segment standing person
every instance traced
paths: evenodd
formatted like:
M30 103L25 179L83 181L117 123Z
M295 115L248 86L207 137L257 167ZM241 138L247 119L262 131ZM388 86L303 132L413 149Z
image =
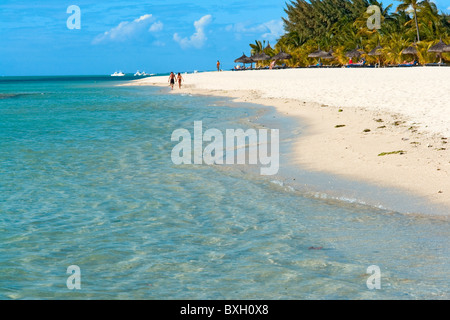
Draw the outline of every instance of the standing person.
M177 78L178 83L179 85L179 89L181 89L181 84L184 79L183 78L180 73L178 73Z
M172 71L169 76L169 80L168 80L172 89L172 91L175 83L175 75Z
M217 71L220 71L220 63L218 59L217 61L217 65L216 63L217 69Z
M276 63L276 60L273 60L270 64L270 68L268 69L272 70Z

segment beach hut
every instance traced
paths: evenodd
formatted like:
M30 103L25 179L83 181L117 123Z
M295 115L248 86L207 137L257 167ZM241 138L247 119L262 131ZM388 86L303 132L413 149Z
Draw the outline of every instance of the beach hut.
M442 51L443 53L445 48L446 50L447 46L440 38L440 41L435 45L434 45L428 49L428 52L433 52L437 53L440 59L439 64L442 64Z

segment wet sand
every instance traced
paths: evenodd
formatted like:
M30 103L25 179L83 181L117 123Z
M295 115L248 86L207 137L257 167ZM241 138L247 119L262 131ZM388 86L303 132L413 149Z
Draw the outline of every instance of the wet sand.
M447 207L450 215L450 93L450 68L429 68L378 69L300 69L197 73L183 75L185 81L181 90L176 87L172 92L231 97L237 101L272 106L282 115L298 118L307 125L304 133L293 144L293 156L298 165L313 171L324 172L376 185L397 188ZM152 77L131 82L127 85L147 85L168 86L167 77Z

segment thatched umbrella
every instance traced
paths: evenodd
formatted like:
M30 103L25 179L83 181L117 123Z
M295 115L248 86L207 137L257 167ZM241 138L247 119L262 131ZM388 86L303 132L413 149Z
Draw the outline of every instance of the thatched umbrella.
M251 63L256 62L250 57L246 57L243 59L243 63Z
M380 51L384 48L378 44L373 50L368 53L369 56L377 56L378 67L379 65L380 67L380 60L381 59L378 57L382 55L382 51Z
M267 61L271 59L271 57L265 53L264 52L260 52L262 53L256 54L250 57L254 62L263 61Z
M324 52L324 54L320 56L320 58L325 59L333 59L335 58L333 54L333 51L331 50L328 52Z
M235 60L233 61L236 63L244 63L243 60L247 58L248 58L245 54L244 52L243 55Z
M351 58L359 58L361 55L362 54L358 47L356 49L346 52L346 57Z
M382 51L380 51L384 48L383 47L379 45L377 45L373 50L368 53L369 56L378 56L382 55Z
M320 44L318 47L318 50L313 52L308 55L309 58L319 58L319 63L320 65L320 61L322 57L327 56L328 53L324 51L323 52L320 48Z
M250 63L252 64L254 62L252 58L248 57L243 53L243 55L235 60L233 61L236 63L243 63L245 68L245 64Z
M251 65L251 69L253 69L253 64L255 61L250 57L248 57L243 60L244 64L247 63L247 64L250 63Z
M292 56L290 54L286 53L281 50L281 51L270 59L275 60L287 60L292 58Z
M414 44L407 48L402 51L402 54L408 55L412 55L416 56L418 53L418 51L416 47L416 43L414 41Z
M260 52L262 53L256 54L250 57L252 60L256 62L257 61L266 61L271 59L271 57L265 53L264 52Z
M323 56L327 55L328 53L324 51L323 52L320 48L320 46L318 46L318 50L313 52L308 55L309 58L321 58Z
M256 54L250 57L253 61L266 61L271 59L271 57L265 53L264 52L260 52L262 53Z
M439 43L438 43L435 45L434 45L428 49L428 52L433 52L438 53L438 54L440 58L440 65L442 62L442 53L447 47L447 45L440 39Z

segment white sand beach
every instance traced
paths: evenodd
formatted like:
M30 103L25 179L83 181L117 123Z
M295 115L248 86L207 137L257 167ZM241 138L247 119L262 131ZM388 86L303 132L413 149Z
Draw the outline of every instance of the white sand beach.
M210 72L183 75L185 81L181 90L176 86L172 92L225 96L241 101L273 106L282 114L300 118L308 124L307 134L301 136L295 144L295 157L298 164L311 170L327 172L380 185L399 188L448 207L450 211L450 67L416 67L412 68L358 68L261 70ZM134 81L128 85L145 85L168 86L168 77L153 77Z

